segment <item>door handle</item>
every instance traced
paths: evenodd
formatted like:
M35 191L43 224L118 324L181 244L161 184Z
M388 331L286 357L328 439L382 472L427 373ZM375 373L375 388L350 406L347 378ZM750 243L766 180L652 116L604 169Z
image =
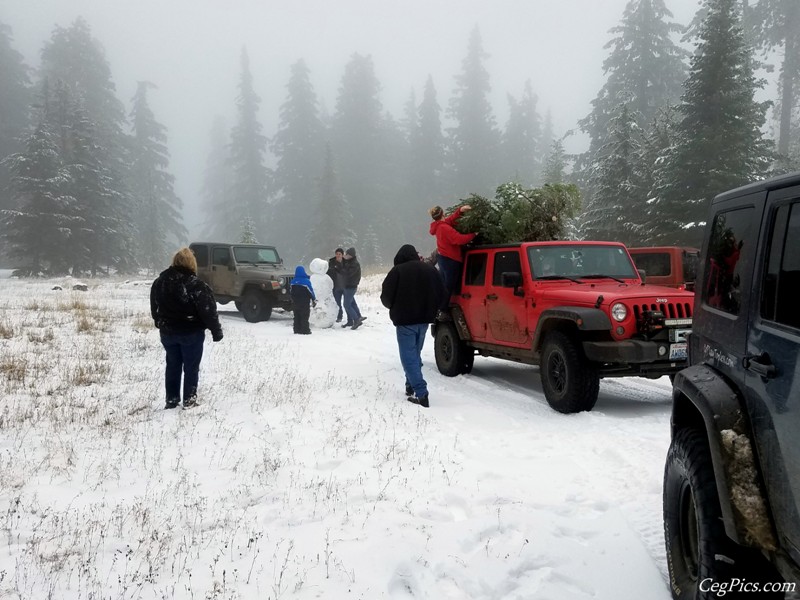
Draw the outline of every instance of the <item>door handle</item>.
M490 294L486 296L487 301L488 300L497 300L498 298L499 297L495 294Z
M469 293L464 293L460 295L464 299L469 299L471 298L471 294Z
M743 358L743 364L744 368L753 372L765 378L773 378L777 376L778 372L777 368L772 363L768 353L763 353L759 355L748 355Z

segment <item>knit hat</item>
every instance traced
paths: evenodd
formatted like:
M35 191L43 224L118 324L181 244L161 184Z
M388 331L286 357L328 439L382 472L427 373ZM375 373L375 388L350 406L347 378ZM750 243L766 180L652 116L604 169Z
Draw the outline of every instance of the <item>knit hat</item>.
M352 248L348 248L345 254L351 257L351 258L355 258L356 256L356 251L354 247L350 247Z
M436 205L429 210L429 213L433 220L438 220L442 218L443 214L443 210L441 206Z

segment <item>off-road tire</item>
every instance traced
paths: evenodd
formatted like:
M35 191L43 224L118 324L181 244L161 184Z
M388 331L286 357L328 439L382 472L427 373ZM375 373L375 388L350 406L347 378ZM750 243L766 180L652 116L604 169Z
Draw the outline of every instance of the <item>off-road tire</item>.
M238 300L237 299L234 303L237 310L237 311L242 312L242 301Z
M265 295L257 291L248 291L241 300L241 306L240 310L246 321L253 323L268 319L271 313L271 307ZM264 318L265 311L267 311L267 316Z
M718 491L706 432L698 429L686 428L677 431L670 446L666 460L663 491L663 515L670 586L673 600L718 600L719 595L709 590L703 591L699 583L705 580L723 584L735 578L753 583L781 582L780 577L775 570L757 550L741 547L726 536L722 519ZM758 597L783 598L783 593L766 594L762 589ZM726 597L737 597L734 593ZM750 597L756 594L743 594Z
M470 372L474 361L474 351L461 340L453 323L449 322L436 323L434 349L437 368L443 375L451 377Z
M599 389L599 376L596 370L586 359L577 343L564 333L553 331L548 334L544 341L540 364L540 374L543 388L547 402L554 410L566 414L592 410L597 400Z

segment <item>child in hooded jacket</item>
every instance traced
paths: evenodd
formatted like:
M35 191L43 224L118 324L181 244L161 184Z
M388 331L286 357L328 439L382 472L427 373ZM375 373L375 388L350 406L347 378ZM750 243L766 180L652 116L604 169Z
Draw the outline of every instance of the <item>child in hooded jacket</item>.
M310 279L303 266L300 265L296 267L294 278L290 282L291 295L293 304L293 313L294 317L293 330L295 334L311 334L309 323L310 311L312 303L316 304L316 300L313 288Z

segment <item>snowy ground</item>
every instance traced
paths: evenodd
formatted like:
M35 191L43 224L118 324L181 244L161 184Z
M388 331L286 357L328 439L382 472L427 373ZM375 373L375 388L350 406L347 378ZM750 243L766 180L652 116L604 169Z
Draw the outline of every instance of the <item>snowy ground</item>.
M278 313L268 322L248 325L230 305L219 307L226 338L213 346L208 333L201 373L201 409L163 411L163 352L148 314L149 281L95 281L87 292L72 291L69 282L0 280L0 517L4 544L0 545L0 598L375 599L607 599L668 600L660 504L663 464L669 440L669 380L603 380L598 404L592 413L567 416L553 412L545 403L536 368L477 357L472 374L449 379L436 372L431 338L423 354L432 405L427 410L406 402L393 328L378 300L381 276L364 281L357 298L368 320L360 330L315 330L312 336L292 336L291 315Z

